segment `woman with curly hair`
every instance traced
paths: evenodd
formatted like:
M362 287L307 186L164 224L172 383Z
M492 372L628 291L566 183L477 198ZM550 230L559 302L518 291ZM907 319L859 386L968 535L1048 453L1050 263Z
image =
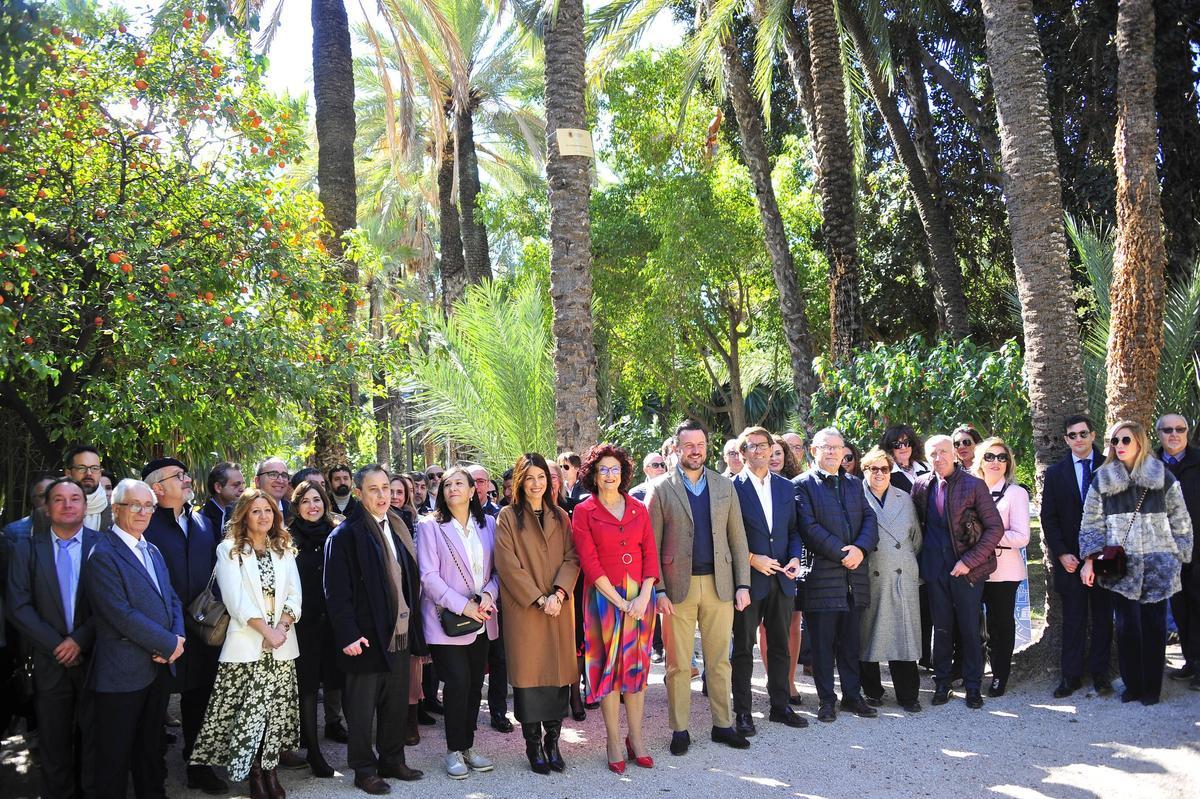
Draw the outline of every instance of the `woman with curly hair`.
M624 752L642 768L653 768L653 759L646 754L642 736L642 719L655 620L655 585L660 577L656 544L646 507L627 494L633 475L633 465L625 450L610 444L600 444L588 449L579 479L592 495L576 506L573 517L574 543L584 575L585 667L588 701L599 701L606 728L608 767L615 773L624 773L626 759L621 747L619 707L623 695L628 730Z
M225 765L232 780L249 779L251 799L282 799L286 795L275 774L281 750L298 746L298 697L295 661L300 652L292 626L301 616L301 585L290 535L284 526L278 503L258 488L247 488L240 498L226 527L226 538L217 546L215 576L230 619L221 654L215 686L192 755L192 764Z

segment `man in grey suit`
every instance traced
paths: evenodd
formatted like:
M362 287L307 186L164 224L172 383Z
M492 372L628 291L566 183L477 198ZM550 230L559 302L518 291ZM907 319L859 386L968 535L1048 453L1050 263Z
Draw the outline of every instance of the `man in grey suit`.
M90 708L85 693L85 664L93 644L95 632L83 591L79 590L81 575L100 533L83 525L86 502L84 487L70 477L61 477L51 482L44 495L50 530L14 541L8 577L9 616L33 651L42 781L41 796L47 799L69 799L78 795L91 797L93 775ZM80 752L76 752L76 730L83 734ZM82 769L76 770L77 755Z
M734 729L731 708L731 668L729 657L735 607L739 612L750 604L749 554L739 501L731 481L705 466L708 443L706 431L696 420L686 420L675 429L679 466L649 483L649 511L661 563L663 587L657 603L666 627L668 712L672 732L671 753L682 756L690 746L690 662L698 624L706 669L706 682L713 721L711 740L744 750L750 743Z
M96 798L101 799L125 799L128 779L131 772L136 799L165 799L166 764L162 731L169 694L168 675L172 665L184 652L183 612L180 600L172 588L166 564L159 550L142 536L155 509L155 494L145 482L126 478L113 491L114 526L94 545L83 582L95 621L95 643L87 681L93 695L95 718Z

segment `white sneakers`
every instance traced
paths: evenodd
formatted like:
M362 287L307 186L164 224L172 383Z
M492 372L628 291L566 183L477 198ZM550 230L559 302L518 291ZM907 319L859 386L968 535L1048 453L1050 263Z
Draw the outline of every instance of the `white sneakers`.
M452 779L460 780L466 778L472 770L480 772L490 771L495 767L491 760L469 749L461 752L455 751L448 752L445 757L445 767L447 775Z

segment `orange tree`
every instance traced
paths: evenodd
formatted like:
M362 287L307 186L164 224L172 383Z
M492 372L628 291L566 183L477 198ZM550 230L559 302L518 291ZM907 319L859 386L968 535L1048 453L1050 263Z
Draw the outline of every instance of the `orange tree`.
M102 15L67 21L9 2L0 13L0 27L15 45L0 63L0 413L27 428L35 465L50 466L66 441L94 441L117 466L133 466L158 449L181 453L202 464L210 454L250 456L289 438L289 429L308 429L307 412L369 357L366 338L347 322L345 292L321 243L322 213L314 195L291 188L284 169L300 157L306 128L302 103L272 97L261 86L262 63L236 31L220 31L202 11L177 9L151 26Z

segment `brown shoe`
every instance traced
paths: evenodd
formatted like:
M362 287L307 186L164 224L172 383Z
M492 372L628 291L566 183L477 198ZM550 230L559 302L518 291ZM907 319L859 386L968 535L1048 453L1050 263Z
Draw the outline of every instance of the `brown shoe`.
M250 769L248 779L249 791L251 799L269 799L268 793L265 784L263 771L260 764L260 759L256 756Z
M378 769L378 773L380 777L385 777L399 779L403 781L415 781L420 780L423 776L423 772L409 767L404 763L385 765L381 764Z
M264 783L267 793L268 799L286 799L286 792L279 782L276 769L265 770L262 771Z
M407 731L405 741L405 746L415 746L419 744L421 739L418 722L418 704L412 703L408 707L407 724Z
M385 795L391 793L391 786L379 776L375 774L363 776L362 777L356 776L354 782L354 786L371 795Z
M282 750L280 754L278 766L282 768L296 770L308 768L308 761L295 750Z

